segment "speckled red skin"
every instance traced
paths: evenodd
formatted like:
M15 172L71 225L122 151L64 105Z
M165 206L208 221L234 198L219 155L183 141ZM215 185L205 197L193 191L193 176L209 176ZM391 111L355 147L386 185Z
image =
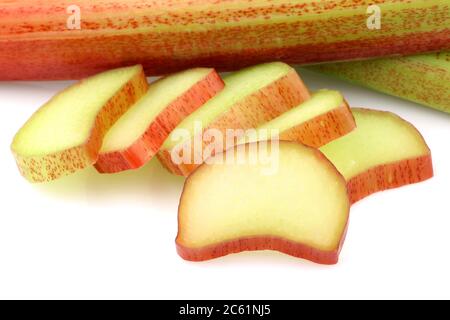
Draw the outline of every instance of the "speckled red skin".
M355 120L351 111L347 103L345 101L341 106L328 112L314 118L306 122L281 133L279 137L282 140L298 142L311 147L318 148L323 146L330 142L343 136L349 133L356 128Z
M338 263L340 254L345 240L348 228L348 220L344 232L338 247L335 250L329 251L320 250L307 245L279 237L269 236L249 237L232 240L209 246L198 248L191 248L181 245L176 240L176 250L180 257L187 261L198 262L210 260L232 254L248 251L252 251L271 250L276 251L298 258L304 259L318 264L329 265L334 265Z
M187 91L183 93L166 107L148 127L145 133L129 147L123 150L104 153L100 153L97 161L94 166L101 173L114 173L126 170L135 169L139 168L151 160L158 151L168 136L183 119L202 105L216 94L223 89L224 83L215 70L211 70L211 72Z
M316 65L307 67L315 71L320 72L337 77L344 80L424 105L450 114L450 92L449 88L450 78L450 52L439 52L421 55L368 60Z
M365 198L366 197L378 192L401 187L407 185L421 182L429 179L433 177L433 167L431 153L417 158L404 160L398 162L382 165L372 168L367 171L352 178L348 182L347 186L351 203L353 204Z
M278 237L268 236L242 238L225 242L215 245L199 248L189 248L177 243L176 248L179 255L186 260L196 262L209 260L245 251L249 251L272 250L277 251L299 258L308 260L319 264L330 265L337 264L342 245L336 250L330 251L322 251L306 245Z
M276 3L269 0L200 0L185 1L163 0L145 2L134 0L129 1L107 0L98 3L86 0L77 0L81 10L81 30L68 30L66 26L68 15L65 10L69 3L62 0L51 0L44 2L26 0L19 3L7 4L0 12L0 80L21 80L66 79L81 78L110 68L141 63L148 75L160 75L198 66L213 67L222 70L233 70L262 62L278 60L290 63L303 64L394 55L402 55L450 49L449 5L444 1L432 0L376 0L382 11L382 28L378 30L369 30L366 25L366 8L375 2L371 0L316 1L284 1ZM400 10L392 10L388 5L394 3L401 5ZM419 8L417 3L426 3L427 8Z
M239 101L226 112L203 129L202 135L206 130L211 129L219 130L225 138L227 129L245 129L254 128L265 122L269 121L290 109L297 106L304 101L310 98L309 91L295 70L293 68L289 73L258 91ZM161 149L157 156L162 165L169 171L174 174L183 176L187 176L201 165L194 163L195 151L203 151L211 143L203 142L202 150L194 150L194 144L190 140L186 142L191 146L191 153L192 157L190 163L185 163L177 164L173 162L171 154L172 149Z
M143 96L148 89L148 83L142 68L141 70L112 97L108 101L97 115L89 137L84 144L75 147L70 149L47 155L28 157L24 157L12 151L21 174L31 182L37 183L50 181L82 169L95 163L105 135L108 130L117 120L122 115L138 100Z

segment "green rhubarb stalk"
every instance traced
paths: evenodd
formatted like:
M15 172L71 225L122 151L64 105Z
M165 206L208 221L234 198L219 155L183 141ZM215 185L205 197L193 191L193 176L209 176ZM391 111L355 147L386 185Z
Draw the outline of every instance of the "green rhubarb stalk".
M335 76L341 79L385 93L399 97L445 112L450 113L450 52L434 53L421 55L361 61L336 63L311 66L308 69Z

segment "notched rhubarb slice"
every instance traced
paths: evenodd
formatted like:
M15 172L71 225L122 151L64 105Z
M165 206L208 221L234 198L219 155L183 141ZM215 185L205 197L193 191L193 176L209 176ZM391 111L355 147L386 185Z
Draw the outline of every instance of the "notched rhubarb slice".
M332 164L318 150L292 142L282 141L278 144L272 141L239 145L211 158L187 178L179 205L177 248L179 255L186 260L201 261L249 250L274 250L322 264L336 264L345 236L350 207L345 180Z
M309 99L298 106L282 114L278 117L262 125L257 128L258 133L263 132L266 136L270 136L270 133L277 133L282 140L298 142L311 147L320 147L330 142L351 132L356 126L352 113L343 97L338 91L328 90L320 90Z
M14 137L11 148L23 176L32 182L40 182L49 181L92 165L96 160L105 134L121 115L140 98L144 95L148 88L148 84L141 65L108 71L83 80L58 94L38 110L25 124Z
M187 176L200 165L195 159L203 157L203 152L211 143L203 139L203 133L210 129L221 131L223 138L227 136L226 129L244 129L253 128L276 117L311 97L308 90L295 70L288 65L280 62L273 62L250 67L228 75L224 77L225 87L222 91L200 108L194 112L179 124L171 135L166 140L157 156L163 165L171 172L175 174ZM174 162L171 153L175 153L182 158L181 151L186 148L178 148L184 144L189 145L191 159L182 163ZM193 142L200 134L201 148L195 148ZM196 128L199 124L202 130L197 135ZM187 133L180 136L180 132Z
M414 126L393 113L357 108L352 110L358 127L351 133L324 146L321 150L345 177L348 182L348 188L351 202L354 203L374 193L385 190L400 187L404 185L416 183L429 179L433 176L433 169L431 153L423 137Z
M165 77L150 85L147 94L125 113L106 134L99 158L95 166L100 173L113 173L126 170L139 168L153 158L170 133L184 118L201 106L224 87L224 83L214 69L196 68Z

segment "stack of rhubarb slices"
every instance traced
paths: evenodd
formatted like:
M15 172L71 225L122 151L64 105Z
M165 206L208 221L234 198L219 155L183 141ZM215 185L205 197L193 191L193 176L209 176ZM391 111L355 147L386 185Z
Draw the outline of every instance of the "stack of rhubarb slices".
M200 261L248 250L274 250L323 264L337 264L347 230L351 205L375 192L423 181L433 176L431 153L423 137L411 124L392 113L361 108L350 108L341 92L324 89L311 94L294 68L284 63L274 62L249 67L222 77L212 68L196 68L169 75L149 84L141 66L126 67L105 72L81 81L58 94L36 112L17 133L11 147L22 175L32 182L47 182L93 165L99 173L112 173L141 168L155 156L170 173L187 177L179 204L177 246L179 256L192 261Z

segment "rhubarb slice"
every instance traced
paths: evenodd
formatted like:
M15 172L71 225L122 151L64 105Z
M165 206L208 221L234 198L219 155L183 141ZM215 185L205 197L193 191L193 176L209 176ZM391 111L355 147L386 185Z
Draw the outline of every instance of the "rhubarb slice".
M328 157L347 180L350 199L354 203L372 194L377 192L427 180L433 176L433 170L431 153L423 137L414 126L392 113L365 109L352 109L358 127L353 132L322 147L321 151Z
M258 63L277 60L298 64L302 64L410 54L450 49L450 16L448 0L266 0L105 0L99 1L85 0L69 1L3 0L0 12L0 80L21 79L68 79L84 77L109 68L121 66L125 63L143 63L147 75L160 75L183 70L197 66L207 66L222 70L234 70Z
M297 257L323 264L336 264L344 240L349 214L349 203L345 180L335 168L318 150L292 142L282 141L278 144L264 141L237 146L213 157L187 178L179 205L177 247L179 255L186 260L201 261L249 250L276 250ZM240 161L228 161L239 157Z
M18 132L14 138L11 148L17 162L19 169L23 176L32 182L43 182L52 180L92 165L97 159L104 135L117 120L131 106L144 95L148 88L148 83L141 66L134 66L105 72L84 80L68 88L55 96L35 113Z
M157 156L163 165L172 173L187 176L204 161L204 153L212 143L203 137L204 133L212 129L219 131L224 139L227 135L227 129L242 129L253 128L278 116L282 113L296 106L311 97L308 90L294 69L284 63L274 62L250 67L224 77L225 87L222 91L197 110L187 117L180 123L166 140ZM173 159L187 158L181 162ZM195 143L199 137L200 147ZM187 151L188 148L190 156L186 157ZM223 151L223 148L217 151Z
M281 140L300 142L305 145L318 148L326 144L351 132L356 126L352 113L340 92L329 90L321 90L312 95L311 99L304 102L297 107L287 111L278 117L258 127L256 132L267 137L272 133L276 133Z
M113 173L126 170L139 168L152 159L172 130L187 116L201 106L224 87L224 83L214 69L196 68L168 76L150 85L147 94L125 113L106 134L98 160L95 166L100 173Z
M363 61L331 64L327 64L310 67L313 70L332 75L351 82L428 106L444 112L450 113L450 51L430 54Z

